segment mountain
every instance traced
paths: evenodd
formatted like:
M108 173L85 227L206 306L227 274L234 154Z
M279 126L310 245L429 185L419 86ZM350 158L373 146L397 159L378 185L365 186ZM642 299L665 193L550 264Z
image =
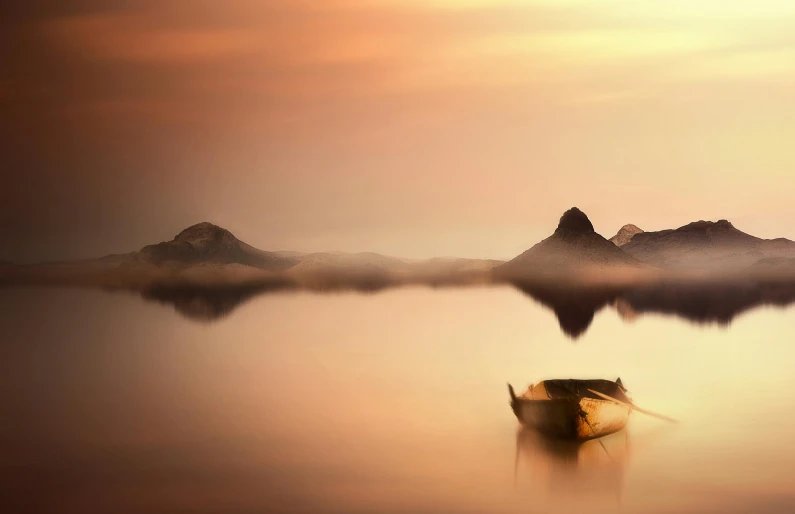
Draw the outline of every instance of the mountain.
M294 254L293 258L299 262L291 271L313 271L321 269L364 268L377 269L385 271L405 270L408 266L407 260L371 252L350 253L340 252L318 252L305 254ZM288 252L279 252L283 255Z
M779 257L768 257L759 260L747 268L748 274L758 278L762 278L766 276L776 278L791 278L795 277L795 258Z
M564 274L570 277L571 271L603 271L608 269L641 267L641 264L636 259L628 255L620 248L595 232L594 228L587 215L574 206L562 215L557 228L553 234L509 262L495 268L495 274L500 277L509 279L520 279L533 277L539 274Z
M492 268L504 261L456 258L409 259L392 257L370 252L353 253L335 252L321 252L308 254L294 254L299 263L286 272L302 286L321 290L352 288L363 290L376 290L391 285L413 283L424 283L432 285L473 283L489 281Z
M220 313L239 298L248 295L247 289L242 296L235 292L217 301L215 296L209 301L203 301L205 289L251 288L258 291L263 288L298 287L324 291L353 289L367 291L405 284L460 285L488 282L491 278L491 269L502 261L449 258L423 259L403 259L370 252L353 253L335 252L304 253L287 251L273 252L260 250L239 240L228 230L204 221L187 228L176 235L172 240L145 246L140 251L106 256L98 259L42 263L23 266L6 266L0 263L0 285L47 284L73 285L153 291L170 291L177 287L178 304L186 311L196 297L197 312ZM188 294L179 288L195 288L203 295ZM150 293L156 299L160 294Z
M615 236L614 236L609 240L617 246L622 247L631 240L634 235L645 232L643 230L636 226L632 224L627 224L620 229Z
M274 253L260 250L241 241L227 230L207 222L203 222L192 226L177 234L173 240L146 246L134 256L136 261L160 265L165 264L191 265L202 264L240 264L269 271L283 271L296 265L299 261L294 258L284 257Z
M485 272L505 263L506 261L445 257L420 260L411 260L407 262L408 266L406 271L412 273L419 275L437 275L455 273L462 273L460 274Z
M636 234L629 242L621 247L624 251L641 261L660 267L675 269L700 269L712 271L740 270L746 268L763 259L770 258L795 258L795 243L785 239L765 240L745 233L737 229L726 219L713 222L701 220L676 229Z
M298 263L290 272L311 271L323 269L364 268L377 269L394 273L429 274L438 273L487 271L504 262L496 260L444 257L425 259L412 259L392 257L372 252L347 253L343 252L325 252L307 253L280 251L276 255L297 259Z
M306 254L302 252L294 251L274 251L273 253L276 255L280 257L293 258L298 258Z

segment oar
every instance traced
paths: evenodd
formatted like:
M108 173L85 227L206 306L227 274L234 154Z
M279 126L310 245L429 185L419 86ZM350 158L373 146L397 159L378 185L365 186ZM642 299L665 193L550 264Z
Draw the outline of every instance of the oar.
M628 404L610 396L594 390L587 389L592 393L605 399L616 403L625 406L629 407L635 410L644 414L648 415L673 423L678 423L678 421L672 418L642 409L633 404Z

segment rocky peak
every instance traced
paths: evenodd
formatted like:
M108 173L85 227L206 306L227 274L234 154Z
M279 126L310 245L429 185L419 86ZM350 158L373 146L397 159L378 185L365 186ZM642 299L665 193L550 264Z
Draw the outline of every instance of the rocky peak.
M570 235L580 235L594 232L594 228L587 215L575 207L573 207L565 212L560 219L559 224L554 234L563 236Z
M208 222L203 222L187 228L182 231L174 238L174 242L181 243L188 243L196 247L224 245L234 242L236 239L231 232Z
M726 230L735 228L728 220L722 219L716 222L701 220L694 222L692 222L680 228L680 230L700 230L719 229Z
M617 232L618 233L609 240L615 244L615 245L620 247L626 244L636 235L644 232L643 230L636 226L632 224L626 224Z

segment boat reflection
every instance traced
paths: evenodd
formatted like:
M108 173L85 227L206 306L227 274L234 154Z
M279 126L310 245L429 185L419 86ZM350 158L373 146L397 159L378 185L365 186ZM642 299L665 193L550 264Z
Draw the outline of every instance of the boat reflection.
M560 503L589 502L590 507L602 503L607 508L620 504L626 478L629 468L630 455L642 453L656 442L675 433L679 425L661 424L655 428L630 435L627 428L600 438L579 442L547 437L529 428L521 427L516 432L516 450L514 466L514 487L516 494L536 500L543 498Z
M591 501L599 498L613 502L620 501L626 467L629 457L629 437L626 429L601 438L583 442L561 440L547 437L527 428L519 428L516 437L516 450L514 479L517 492L530 493L533 497L548 496Z

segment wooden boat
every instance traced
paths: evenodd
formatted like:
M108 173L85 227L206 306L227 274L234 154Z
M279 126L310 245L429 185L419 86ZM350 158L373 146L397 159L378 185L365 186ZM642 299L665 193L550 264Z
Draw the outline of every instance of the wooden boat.
M508 385L511 398L511 406L518 420L525 426L547 436L571 440L588 440L613 433L624 428L633 409L632 403L619 377L615 382L607 380L546 380L530 386L526 392L520 396L516 395L512 386ZM614 398L618 401L612 401L604 397Z

